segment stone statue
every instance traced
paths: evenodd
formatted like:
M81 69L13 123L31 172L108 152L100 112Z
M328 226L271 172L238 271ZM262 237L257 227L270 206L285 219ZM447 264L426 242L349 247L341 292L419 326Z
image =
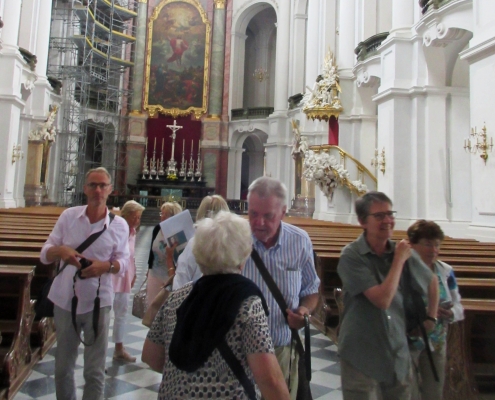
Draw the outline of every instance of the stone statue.
M58 110L58 106L54 105L56 106L52 106L47 117L46 121L42 123L38 123L38 127L32 130L29 134L28 139L31 140L35 140L51 142L55 142L56 135L57 133L56 128L54 125L56 114Z

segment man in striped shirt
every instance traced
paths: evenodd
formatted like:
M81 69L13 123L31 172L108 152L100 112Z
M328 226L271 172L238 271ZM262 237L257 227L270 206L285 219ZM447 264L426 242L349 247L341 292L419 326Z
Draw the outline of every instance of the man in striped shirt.
M254 246L284 297L288 305L288 324L285 319L280 308L251 258L247 261L243 271L243 275L254 281L261 289L267 301L270 311L268 320L277 358L286 379L290 376L290 386L291 398L295 399L297 394L298 374L297 375L298 356L294 346L291 347L291 333L290 328L301 329L304 325L304 314L311 314L316 306L318 298L318 290L320 282L315 270L312 244L306 232L282 221L287 209L287 191L284 185L278 180L268 177L260 177L250 185L248 195L248 215L253 237Z

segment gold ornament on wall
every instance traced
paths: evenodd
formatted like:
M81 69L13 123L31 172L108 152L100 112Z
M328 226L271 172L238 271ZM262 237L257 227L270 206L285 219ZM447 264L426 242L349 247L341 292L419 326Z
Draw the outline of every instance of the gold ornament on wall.
M490 143L488 143L488 139L486 126L485 124L481 131L482 132L477 132L476 127L472 129L470 134L468 138L464 140L464 150L472 154L480 153L480 157L484 160L485 166L488 158L488 153L492 152L493 144L493 137L490 138Z

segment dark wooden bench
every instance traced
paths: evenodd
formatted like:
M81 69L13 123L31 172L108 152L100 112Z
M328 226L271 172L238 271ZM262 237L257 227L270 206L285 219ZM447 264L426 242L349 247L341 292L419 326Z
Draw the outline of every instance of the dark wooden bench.
M31 334L34 318L34 303L30 295L30 286L34 273L34 266L10 266L0 265L0 297L2 305L0 309L0 330L2 334L2 341L0 345L0 389L8 400L12 398L29 375L32 368L41 357L40 348L33 348L31 344Z

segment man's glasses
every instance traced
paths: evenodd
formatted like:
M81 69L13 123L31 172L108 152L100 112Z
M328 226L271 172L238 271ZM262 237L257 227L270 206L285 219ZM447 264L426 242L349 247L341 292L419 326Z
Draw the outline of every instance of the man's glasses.
M428 240L421 240L417 243L424 247L431 248L439 249L441 245L441 241L435 241L437 240L432 241Z
M101 183L89 182L91 183L87 183L86 186L91 189L94 190L97 188L99 188L102 190L103 190L109 187L112 184L106 183Z
M382 221L387 217L394 219L397 212L395 211L388 211L386 212L378 212L370 214L369 215L369 216L373 216L376 220L381 221Z

